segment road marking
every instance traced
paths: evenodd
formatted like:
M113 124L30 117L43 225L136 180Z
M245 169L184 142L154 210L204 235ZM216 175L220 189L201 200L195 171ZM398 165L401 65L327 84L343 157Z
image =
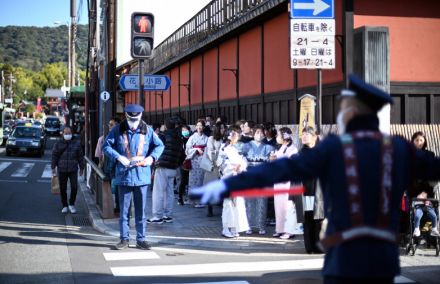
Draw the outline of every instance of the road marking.
M41 159L37 160L35 159L19 158L1 158L0 156L0 161L13 161L18 162L16 161L23 162L45 162L43 163L51 162L51 160L46 159L48 160Z
M13 163L9 162L1 162L0 165L0 172L1 172L7 168L7 167Z
M103 253L104 257L106 261L123 260L130 260L151 259L158 259L160 258L158 254L153 251L148 251L150 252L131 252L111 253Z
M274 271L315 270L321 269L323 265L323 259L311 259L307 260L270 261L258 262L237 262L198 264L176 265L163 265L141 266L110 267L113 275L118 277L125 276L173 276L201 274L226 273Z
M50 178L52 177L52 173L51 164L47 164L44 169L43 173L41 177L44 178Z
M22 166L14 172L11 176L14 177L27 177L31 170L35 164L36 163L22 163Z
M26 183L29 181L23 180L6 180L0 179L0 182L4 182L19 183Z
M399 275L401 276L396 276L394 279L394 283L415 283L417 282L413 280L406 277Z
M177 252L187 254L191 253L195 254L208 255L214 255L237 256L244 256L242 255L250 256L273 257L279 257L283 256L290 257L292 256L292 253L277 253L277 254L266 252L268 253L254 252L245 252L247 251L239 252L232 252L214 251L195 249L188 249L173 247L154 247L155 252L156 251L160 251ZM305 256L309 256L309 254L303 254ZM296 254L300 257L301 254Z

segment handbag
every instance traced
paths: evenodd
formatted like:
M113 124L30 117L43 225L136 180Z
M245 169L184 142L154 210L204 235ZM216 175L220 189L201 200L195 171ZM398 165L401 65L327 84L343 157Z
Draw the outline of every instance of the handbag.
M185 159L182 164L182 169L188 171L192 169L192 163L190 159Z
M58 175L54 175L53 177L52 175L51 182L51 193L55 195L60 194L59 178Z
M200 164L200 168L208 172L212 172L214 167L212 162L208 157L206 154L202 157Z

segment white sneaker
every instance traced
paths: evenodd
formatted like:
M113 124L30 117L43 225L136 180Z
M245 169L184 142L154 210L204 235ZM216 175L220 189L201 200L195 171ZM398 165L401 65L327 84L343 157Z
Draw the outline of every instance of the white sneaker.
M419 228L415 228L413 234L413 236L418 237L421 235L420 229Z
M68 213L68 207L63 207L63 210L62 208L61 213L66 214L64 213Z
M437 228L432 228L431 232L431 236L439 237L440 235L440 234Z
M229 229L223 229L222 233L222 237L223 236L227 238L234 238L234 236L230 231Z
M69 204L69 209L72 214L75 214L77 211L75 207L76 206L70 205Z
M294 230L294 235L303 235L304 233L303 225L302 223L298 223Z

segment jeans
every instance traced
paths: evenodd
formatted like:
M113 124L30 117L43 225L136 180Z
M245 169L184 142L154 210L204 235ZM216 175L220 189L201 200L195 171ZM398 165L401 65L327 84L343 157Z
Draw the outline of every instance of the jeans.
M420 222L424 212L423 211L423 207L421 207L417 206L415 210L414 220L414 224L415 228L419 228L420 226ZM426 206L428 216L432 222L432 229L437 228L437 218L436 214L434 210L431 206Z
M173 213L174 195L174 180L177 174L177 169L158 168L155 170L154 183L152 197L152 209L153 217L161 219L163 216L171 217Z
M134 197L135 221L136 233L137 231L136 240L139 241L144 241L146 237L145 236L146 228L145 207L147 195L147 190L149 185L145 185L141 186L118 186L119 190L120 214L120 218L119 222L120 228L120 240L129 240L129 221L128 216L131 202L132 194Z
M61 200L63 207L67 207L69 205L74 205L75 203L77 192L77 185L78 175L77 171L73 171L75 172L60 172L58 173L59 177L60 189ZM69 202L68 204L67 200L67 185L68 179L70 180L71 192Z

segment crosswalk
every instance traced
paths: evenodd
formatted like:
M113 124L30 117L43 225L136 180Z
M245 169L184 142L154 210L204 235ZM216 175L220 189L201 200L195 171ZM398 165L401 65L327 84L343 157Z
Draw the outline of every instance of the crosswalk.
M103 257L108 264L113 276L118 277L159 277L163 276L172 277L182 277L192 275L202 276L213 275L224 275L241 273L264 272L309 271L313 270L316 271L321 269L323 265L323 258L286 260L252 261L235 261L227 262L197 263L191 264L186 261L181 264L170 264L160 265L161 256L153 250L150 251L114 252L103 253ZM224 282L209 282L213 284L249 284L249 282L242 279L237 279ZM396 276L393 283L417 283L413 280L403 276ZM133 266L124 265L124 261L129 261L131 260L137 260L139 265ZM322 283L318 273L316 283L318 283ZM207 284L208 282L195 282L190 284ZM227 278L230 279L235 277L228 275ZM315 283L310 281L306 283Z
M51 165L49 161L44 162L14 161L0 161L0 180L7 182L14 182L14 181L23 183L28 181L27 179L32 176L37 178L36 182L48 182L52 175Z

